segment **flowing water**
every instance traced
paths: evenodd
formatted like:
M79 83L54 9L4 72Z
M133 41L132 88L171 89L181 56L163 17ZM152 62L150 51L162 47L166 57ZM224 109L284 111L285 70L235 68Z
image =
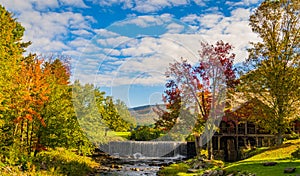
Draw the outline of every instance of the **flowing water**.
M107 175L120 176L156 176L158 171L159 171L162 166L166 166L173 163L183 160L185 158L182 156L173 157L155 158L150 158L144 157L139 153L136 154L139 156L139 159L123 158L116 158L112 159L106 163L102 163L103 166L104 164L104 168L98 172L97 176L103 175L103 176Z
M155 176L162 166L165 166L177 162L186 158L187 154L187 147L186 143L182 142L166 141L120 141L116 142L111 142L108 144L100 146L100 150L101 150L109 154L109 159L104 160L100 161L102 167L96 175L117 175L124 176L122 175L135 176Z
M116 141L112 142L108 143L110 144L101 145L99 149L111 155L115 156L131 158L137 158L139 153L141 156L153 158L168 157L176 157L177 155L181 155L186 156L187 154L187 143L185 142L163 141Z

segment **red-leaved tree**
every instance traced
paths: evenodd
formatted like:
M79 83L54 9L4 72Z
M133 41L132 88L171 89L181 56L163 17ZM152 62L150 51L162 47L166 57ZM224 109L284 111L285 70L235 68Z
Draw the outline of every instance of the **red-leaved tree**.
M180 125L180 129L184 128L195 135L195 136L199 136L203 144L207 143L209 159L213 159L212 146L211 137L218 126L225 110L227 92L235 87L236 83L235 76L235 71L233 68L233 63L235 56L231 51L232 47L231 45L222 41L218 41L214 46L207 43L201 43L201 47L199 51L199 61L196 63L190 63L186 60L182 59L170 65L169 69L166 73L168 80L166 86L166 90L163 96L163 99L167 106L165 111L161 109L157 110L160 117L156 122L156 127L169 131L179 123L186 125Z

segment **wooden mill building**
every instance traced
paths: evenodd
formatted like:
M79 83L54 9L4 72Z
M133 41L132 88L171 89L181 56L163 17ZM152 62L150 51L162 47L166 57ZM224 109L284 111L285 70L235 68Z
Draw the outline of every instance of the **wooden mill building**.
M275 135L272 134L264 129L259 127L252 122L246 118L232 118L224 117L220 123L218 131L212 136L213 150L214 154L214 158L223 160L224 161L235 161L243 158L241 150L257 147L266 147L275 145ZM294 121L294 122L291 128L293 132L300 134L300 121ZM251 108L247 107L250 104L245 104L239 109L248 108L251 112ZM198 139L199 145L202 146L199 137Z

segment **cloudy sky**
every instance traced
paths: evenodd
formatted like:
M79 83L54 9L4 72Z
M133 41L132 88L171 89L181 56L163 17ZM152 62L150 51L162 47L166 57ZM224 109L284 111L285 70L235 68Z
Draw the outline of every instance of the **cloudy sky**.
M78 79L84 83L92 83L98 86L109 95L119 98L126 102L129 107L133 107L141 105L159 103L164 90L165 78L164 74L169 64L183 57L192 62L199 60L198 51L201 41L212 43L221 40L231 43L234 47L233 51L236 55L236 63L243 61L247 56L246 49L251 41L255 42L259 40L248 25L249 16L262 0L231 0L225 1L199 0L69 0L0 0L0 4L10 11L26 29L24 41L30 40L33 44L26 51L41 54L56 54L70 56L72 60L72 80Z

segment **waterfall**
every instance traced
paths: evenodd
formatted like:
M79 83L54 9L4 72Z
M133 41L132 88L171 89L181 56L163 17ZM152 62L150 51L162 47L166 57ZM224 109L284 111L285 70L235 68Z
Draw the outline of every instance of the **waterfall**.
M174 157L181 156L186 157L187 155L187 143L185 142L163 141L113 141L106 144L104 144L100 146L100 150L101 150L110 154L111 155L120 156L118 157L145 158L153 158L170 157Z

